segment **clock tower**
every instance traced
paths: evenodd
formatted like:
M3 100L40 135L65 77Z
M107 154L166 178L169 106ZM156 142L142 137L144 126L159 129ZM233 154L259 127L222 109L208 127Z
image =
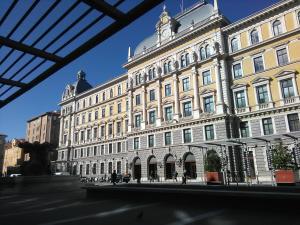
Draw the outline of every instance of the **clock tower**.
M161 13L160 18L157 24L156 23L157 39L157 45L159 46L161 43L162 42L169 40L173 38L175 33L176 21L175 19L171 18L166 10L166 6L164 4L162 15Z

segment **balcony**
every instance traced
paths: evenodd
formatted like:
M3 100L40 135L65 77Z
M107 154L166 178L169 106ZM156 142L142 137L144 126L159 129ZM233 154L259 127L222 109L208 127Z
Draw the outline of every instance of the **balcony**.
M235 113L238 114L248 113L250 111L249 108L250 107L245 107L241 108L235 108Z
M258 110L262 110L272 108L274 108L274 102L265 102L267 103L262 103L255 106L255 109Z
M288 105L292 104L299 103L299 96L293 96L291 97L285 98L280 100L280 104L281 106Z

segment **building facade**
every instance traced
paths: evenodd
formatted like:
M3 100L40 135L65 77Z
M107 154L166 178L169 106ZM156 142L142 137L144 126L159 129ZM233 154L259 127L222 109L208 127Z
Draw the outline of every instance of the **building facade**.
M5 139L7 136L3 134L0 133L0 178L2 175L3 166L4 156L4 151L5 143L6 143Z
M20 166L21 164L24 160L24 150L17 146L20 142L24 142L24 139L14 139L11 141L6 143L5 146L4 158L3 167L2 173L7 176L13 173L20 173Z
M156 25L156 32L138 45L132 55L129 48L128 60L124 65L128 73L94 88L87 84L78 92L78 82L86 78L79 71L77 84L67 86L60 104L62 109L58 166L62 169L72 169L74 173L89 176L105 176L115 169L119 173L131 173L133 178L141 176L142 180L148 180L151 173L157 174L160 180L169 180L177 170L180 177L185 169L191 180L205 182L204 162L206 150L214 148L222 158L223 171L230 180L243 181L248 178L255 182L270 182L272 178L272 169L268 162L268 148L274 139L282 138L292 148L296 148L299 135L299 90L300 80L298 76L300 55L300 5L298 0L284 0L232 24L220 13L217 0L212 4L201 1L174 17L170 16L165 6Z

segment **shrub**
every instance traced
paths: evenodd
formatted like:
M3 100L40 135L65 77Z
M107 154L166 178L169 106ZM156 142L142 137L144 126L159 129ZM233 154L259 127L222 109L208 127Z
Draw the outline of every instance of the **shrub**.
M293 163L292 156L287 147L282 145L282 143L280 143L273 149L272 153L273 159L272 158L274 168L277 169L290 169L294 167Z
M206 152L205 167L205 171L210 172L220 172L221 170L221 160L219 156L215 150L210 150Z

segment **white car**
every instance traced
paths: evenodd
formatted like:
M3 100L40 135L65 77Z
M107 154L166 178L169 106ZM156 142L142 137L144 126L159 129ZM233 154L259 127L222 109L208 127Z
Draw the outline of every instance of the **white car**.
M10 177L17 177L23 175L21 174L10 174Z
M70 176L70 173L68 172L57 172L53 174L56 176Z

